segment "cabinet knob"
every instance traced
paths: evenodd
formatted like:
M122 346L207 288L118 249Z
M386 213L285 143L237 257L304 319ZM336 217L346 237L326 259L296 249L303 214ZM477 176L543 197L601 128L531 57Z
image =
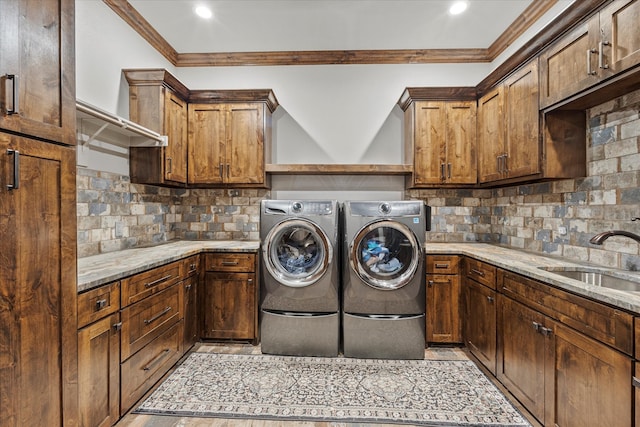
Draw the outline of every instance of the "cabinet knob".
M101 299L96 301L96 309L99 310L100 310L106 307L107 303L107 300L105 299Z
M495 302L494 301L494 298L490 296L487 296L487 300L491 303Z

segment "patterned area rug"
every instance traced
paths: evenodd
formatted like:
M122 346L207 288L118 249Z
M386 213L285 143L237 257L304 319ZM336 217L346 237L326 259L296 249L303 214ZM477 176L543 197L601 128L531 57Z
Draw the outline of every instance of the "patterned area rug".
M204 353L192 353L133 413L206 417L319 421L391 423L436 426L531 426L524 418L470 360L394 360L299 357Z

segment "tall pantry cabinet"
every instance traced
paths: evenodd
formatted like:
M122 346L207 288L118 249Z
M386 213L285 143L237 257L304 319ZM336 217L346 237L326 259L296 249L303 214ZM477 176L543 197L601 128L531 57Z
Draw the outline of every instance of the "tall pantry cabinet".
M42 0L36 7L27 0L1 0L0 8L0 426L77 426L77 393L76 222L75 149L66 146L75 144L75 101L74 0Z

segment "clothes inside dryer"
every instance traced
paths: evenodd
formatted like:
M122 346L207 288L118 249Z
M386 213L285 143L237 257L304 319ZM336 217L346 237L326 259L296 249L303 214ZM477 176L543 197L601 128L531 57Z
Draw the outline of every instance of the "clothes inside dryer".
M305 275L317 268L318 262L322 260L323 254L323 246L319 243L319 239L311 230L303 228L293 228L282 231L281 236L275 236L279 240L274 243L274 247L277 252L278 259L282 268L291 274L296 275Z

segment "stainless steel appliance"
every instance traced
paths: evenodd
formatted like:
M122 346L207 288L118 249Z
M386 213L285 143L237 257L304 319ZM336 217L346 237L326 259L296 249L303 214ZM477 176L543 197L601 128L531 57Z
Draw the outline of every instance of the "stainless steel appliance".
M340 268L338 260L338 206L336 200L263 200L261 206L262 278L260 321L262 352L271 354L332 357L338 355L340 338Z
M345 357L399 359L423 359L425 346L425 316L424 253L422 246L427 228L428 208L422 201L346 201L343 207L344 235L343 278L343 351Z

